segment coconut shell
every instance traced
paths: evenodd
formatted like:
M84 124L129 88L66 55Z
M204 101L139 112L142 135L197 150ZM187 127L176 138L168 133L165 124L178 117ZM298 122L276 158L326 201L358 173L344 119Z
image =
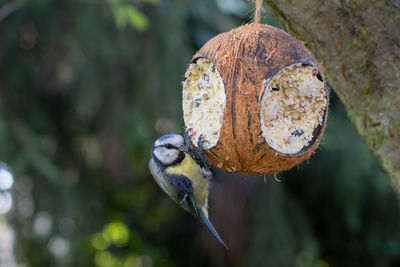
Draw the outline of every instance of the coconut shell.
M220 135L217 145L205 152L210 161L214 166L230 172L236 171L245 174L259 174L274 173L287 170L309 158L318 146L326 126L329 98L326 105L323 123L314 130L313 137L309 145L296 154L282 154L271 148L263 137L261 128L260 119L261 100L265 81L269 80L282 69L294 63L301 63L313 66L320 71L327 97L329 97L325 79L316 60L302 42L281 30L267 25L252 23L218 35L207 42L192 58L192 63L201 58L207 58L215 65L221 76L225 87L226 102Z

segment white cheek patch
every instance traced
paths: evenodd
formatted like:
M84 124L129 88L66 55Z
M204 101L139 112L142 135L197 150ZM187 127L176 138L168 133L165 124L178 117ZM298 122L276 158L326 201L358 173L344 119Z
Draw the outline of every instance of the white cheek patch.
M162 164L167 165L172 163L177 159L179 155L179 151L176 149L168 149L164 147L156 147L154 151L154 154L156 158L162 162Z

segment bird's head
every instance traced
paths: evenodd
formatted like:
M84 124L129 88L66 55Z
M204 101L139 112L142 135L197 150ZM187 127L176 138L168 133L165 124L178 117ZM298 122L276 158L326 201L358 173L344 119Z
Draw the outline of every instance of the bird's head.
M162 136L157 140L155 142L152 148L152 156L157 160L163 164L164 166L171 165L179 159L186 150L184 144L184 140L182 136L175 134L167 134Z

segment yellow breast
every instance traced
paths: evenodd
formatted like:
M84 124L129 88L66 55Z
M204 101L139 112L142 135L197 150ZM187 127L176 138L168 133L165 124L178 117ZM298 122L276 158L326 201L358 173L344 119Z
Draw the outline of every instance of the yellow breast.
M192 183L193 190L196 203L200 205L207 205L208 194L207 181L203 176L201 167L195 162L189 154L185 154L184 160L180 163L176 165L167 167L165 170L166 174L172 174L183 175L187 177Z

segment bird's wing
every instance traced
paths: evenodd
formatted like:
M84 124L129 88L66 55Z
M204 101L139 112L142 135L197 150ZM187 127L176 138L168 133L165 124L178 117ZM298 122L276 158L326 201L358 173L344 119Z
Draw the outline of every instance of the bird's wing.
M167 175L169 183L177 189L178 194L177 203L186 210L199 217L199 216L196 204L193 193L192 183L191 182L186 176L182 175L173 174L169 174Z

